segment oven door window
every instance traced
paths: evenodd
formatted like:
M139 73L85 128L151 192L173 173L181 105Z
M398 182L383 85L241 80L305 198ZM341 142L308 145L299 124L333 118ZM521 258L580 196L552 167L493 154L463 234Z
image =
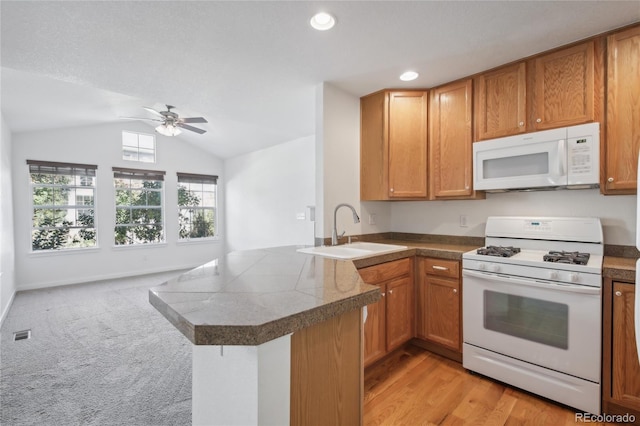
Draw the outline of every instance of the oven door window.
M484 328L490 330L550 346L562 349L568 350L569 306L565 304L515 295L486 290L484 290Z

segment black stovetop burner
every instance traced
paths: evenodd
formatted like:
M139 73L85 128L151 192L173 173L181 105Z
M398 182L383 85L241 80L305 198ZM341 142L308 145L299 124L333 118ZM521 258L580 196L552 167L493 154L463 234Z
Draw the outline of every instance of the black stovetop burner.
M520 252L520 248L509 246L508 247L502 246L488 246L486 247L477 249L477 254L484 255L502 257L510 257Z
M588 253L573 252L557 251L550 251L549 253L543 256L543 260L549 262L563 263L570 264L585 265L589 262L590 254Z

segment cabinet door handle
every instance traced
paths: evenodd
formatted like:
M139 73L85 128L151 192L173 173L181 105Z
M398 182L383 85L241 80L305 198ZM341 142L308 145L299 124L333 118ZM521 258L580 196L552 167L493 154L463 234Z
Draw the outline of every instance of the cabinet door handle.
M390 192L394 192L394 189L392 188L390 188Z
M622 294L620 291L616 291L615 294L615 295L619 297L623 295Z
M539 117L536 121L537 123L541 123L542 121L541 117L540 119Z
M612 177L610 177L606 180L610 183L614 182L614 178Z
M459 291L457 289L453 289L453 293L457 293Z
M523 127L524 126L524 122L522 121L520 121L519 124L520 127Z
M449 269L449 268L441 266L435 265L434 266L433 264L432 269L437 270L448 271Z
M386 293L383 292L382 294L381 292L383 298L384 297L386 296Z

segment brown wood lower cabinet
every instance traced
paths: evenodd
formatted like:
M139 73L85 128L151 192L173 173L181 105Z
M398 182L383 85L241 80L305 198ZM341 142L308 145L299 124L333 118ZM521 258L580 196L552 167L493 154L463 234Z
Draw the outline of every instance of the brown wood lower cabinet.
M462 338L461 327L461 295L460 262L456 260L449 260L423 257L418 259L417 300L416 307L416 336L425 348L458 361L461 361L461 342Z
M376 303L367 306L367 318L364 324L364 363L366 367L411 339L414 334L414 311L413 260L408 258L398 260L360 269L359 272L364 282L379 286L383 297Z
M635 284L617 281L607 278L604 283L603 294L604 301L603 320L603 412L611 414L624 414L629 413L635 415L636 419L640 419L640 365L636 348L634 320Z

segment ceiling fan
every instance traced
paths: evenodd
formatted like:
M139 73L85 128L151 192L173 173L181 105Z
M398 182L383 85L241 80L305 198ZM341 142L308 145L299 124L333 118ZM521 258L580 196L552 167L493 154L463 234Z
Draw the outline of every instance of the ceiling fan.
M156 116L158 118L126 117L122 117L125 118L143 120L153 121L161 123L154 129L159 133L166 136L174 136L180 134L181 132L180 128L198 133L199 134L203 134L207 131L190 125L185 123L209 123L204 117L197 117L181 118L176 112L170 111L176 107L168 104L166 105L167 111L156 111L155 109L148 107L143 107L143 108Z

